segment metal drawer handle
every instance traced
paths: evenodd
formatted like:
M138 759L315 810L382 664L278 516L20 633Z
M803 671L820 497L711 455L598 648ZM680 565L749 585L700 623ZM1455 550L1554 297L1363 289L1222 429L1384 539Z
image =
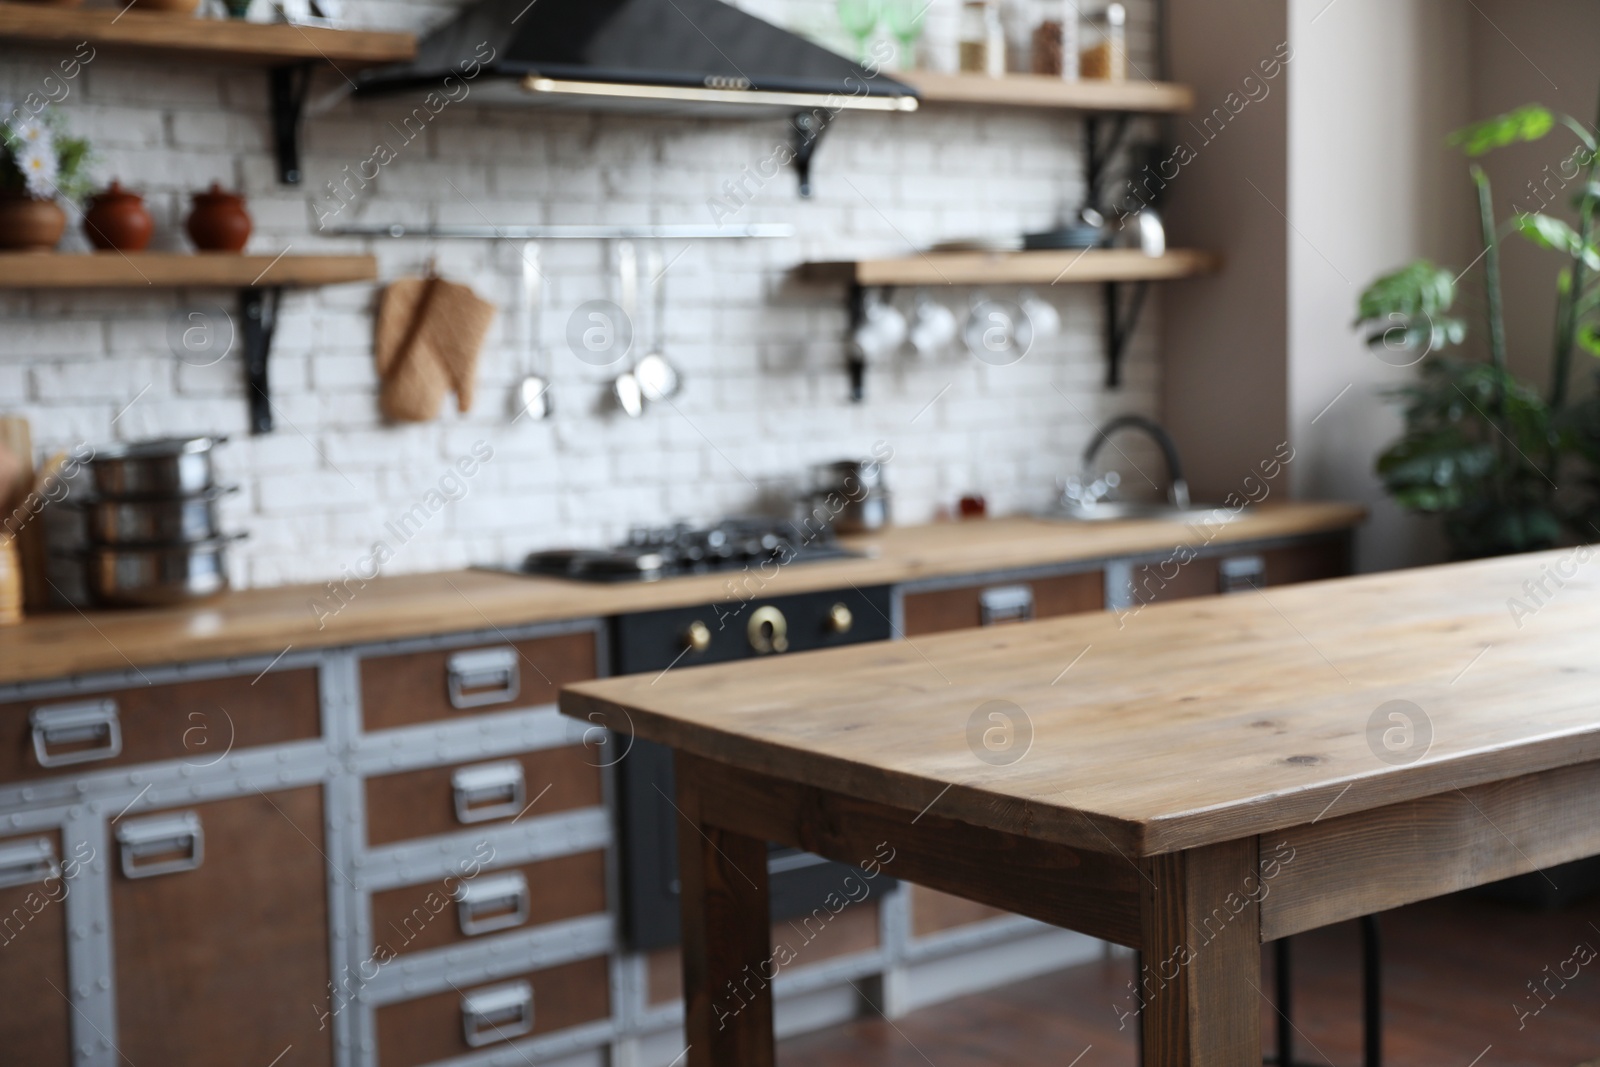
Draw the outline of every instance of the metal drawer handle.
M61 872L54 849L53 841L46 836L34 839L0 844L0 888L5 888L40 883L60 876Z
M985 626L1032 620L1035 612L1034 593L1029 585L1010 585L993 587L982 590L979 597L980 613L980 625Z
M520 872L509 872L504 874L481 877L464 885L457 896L459 925L462 933L467 936L475 936L524 925L530 916L531 893L525 876Z
M524 768L520 762L511 760L460 768L452 773L452 782L456 815L459 822L466 824L480 823L517 815L522 809L526 795Z
M534 990L527 981L517 981L473 991L462 996L461 1005L464 1039L469 1046L476 1048L530 1033L534 1024Z
M1219 576L1219 593L1226 595L1256 591L1266 584L1266 563L1264 557L1259 555L1245 555L1226 558L1220 561Z
M451 704L455 709L467 709L514 701L520 692L519 653L513 648L495 648L459 652L450 656L447 662L448 687Z
M202 865L204 849L204 836L199 816L192 811L123 822L117 829L122 874L129 879L140 879L194 870ZM169 858L147 859L152 856Z
M41 767L54 768L115 758L122 753L122 741L117 706L114 700L108 699L60 706L34 708L30 714L33 748L38 763ZM68 749L52 753L52 746L89 744L94 743L94 747Z

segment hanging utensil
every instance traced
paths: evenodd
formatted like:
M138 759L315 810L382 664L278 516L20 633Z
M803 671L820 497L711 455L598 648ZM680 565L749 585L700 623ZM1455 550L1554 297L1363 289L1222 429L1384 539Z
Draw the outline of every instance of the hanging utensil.
M664 258L659 246L651 246L648 257L648 269L650 273L653 300L652 323L654 341L651 350L635 364L633 375L644 398L652 402L670 399L678 394L681 388L681 376L666 356L666 295Z
M632 325L637 320L639 271L637 252L632 240L617 241L615 250L616 254L622 311L628 322L631 337ZM620 409L631 418L639 418L643 413L643 394L634 371L630 369L619 375L613 382L613 395Z
M525 417L535 420L547 419L551 413L550 380L538 372L543 361L543 331L548 305L548 286L544 284L540 267L540 245L530 240L521 247L521 283L518 293L521 368L523 376L514 393L513 401L516 411L513 422Z

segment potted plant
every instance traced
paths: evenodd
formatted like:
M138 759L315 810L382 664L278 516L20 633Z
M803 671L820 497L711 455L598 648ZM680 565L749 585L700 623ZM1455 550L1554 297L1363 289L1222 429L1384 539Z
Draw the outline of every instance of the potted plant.
M1365 329L1368 347L1401 354L1405 363L1421 365L1418 379L1394 394L1404 403L1405 431L1378 458L1377 470L1391 496L1406 510L1441 517L1453 557L1465 559L1550 548L1570 538L1600 538L1600 400L1570 403L1568 386L1578 349L1600 357L1600 252L1594 241L1600 198L1596 139L1583 124L1534 105L1465 128L1449 138L1472 159L1514 143L1542 140L1559 126L1571 131L1579 142L1562 170L1579 225L1536 211L1520 211L1504 223L1496 222L1490 180L1476 162L1469 168L1477 193L1483 254L1488 361L1451 353L1467 336L1467 323L1453 316L1457 274L1424 260L1377 279L1360 295L1357 326ZM1565 259L1557 275L1556 335L1547 388L1542 392L1509 371L1501 283L1500 241L1515 232Z
M48 112L0 124L0 249L42 251L53 249L65 230L67 218L57 202L59 198L78 199L89 190L89 146L83 139L70 136L58 114Z

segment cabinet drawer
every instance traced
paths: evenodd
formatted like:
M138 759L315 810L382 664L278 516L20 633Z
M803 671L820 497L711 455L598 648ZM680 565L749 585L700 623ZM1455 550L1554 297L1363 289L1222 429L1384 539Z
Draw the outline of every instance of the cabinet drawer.
M604 956L519 975L512 978L427 996L376 1009L378 1067L415 1067L535 1035L550 1033L607 1018L610 1013L609 968Z
M123 815L111 828L111 902L120 1050L127 1062L178 1067L270 1063L292 1043L295 1065L331 1064L331 1032L320 1016L341 1006L330 999L327 890L322 790L313 786L198 804L162 812Z
M375 945L369 954L381 958L448 946L510 930L541 925L605 912L605 853L596 850L519 866L487 869L470 878L454 877L377 893L372 896L372 927L388 951Z
M319 693L315 669L269 671L255 678L243 676L123 689L94 695L0 705L0 782L89 772L105 768L176 759L207 767L232 750L313 739L320 735Z
M72 884L66 880L59 835L53 832L0 839L0 1039L1 1059L8 1063L63 1067L71 1062L70 1006L68 1000L65 898Z
M1102 610L1105 602L1104 574L1096 571L1014 582L999 582L948 589L905 594L903 605L904 632L909 637L1035 618L1040 619Z
M410 839L459 832L463 826L490 826L510 822L526 809L530 816L599 805L602 801L602 772L589 762L592 754L584 746L562 746L499 759L418 770L370 778L366 783L368 845L373 847Z
M1139 565L1132 569L1132 594L1135 605L1231 593L1247 593L1260 588L1340 577L1351 573L1350 536L1342 535L1309 539L1301 543L1260 550L1242 548L1184 562L1176 556L1162 562Z
M594 632L583 632L505 643L493 643L461 649L409 653L365 659L360 666L364 728L373 731L420 724L476 713L503 711L555 703L561 686L597 677L597 644Z

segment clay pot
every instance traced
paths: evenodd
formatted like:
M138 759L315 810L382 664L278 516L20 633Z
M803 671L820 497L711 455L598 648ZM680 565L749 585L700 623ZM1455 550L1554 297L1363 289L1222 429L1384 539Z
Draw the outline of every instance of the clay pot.
M66 229L67 215L53 200L41 200L13 194L0 194L0 249L22 251L51 252L59 242Z
M84 221L84 230L88 239L97 249L127 252L141 252L149 245L154 229L154 221L141 196L120 186L114 179L108 188L89 199Z
M243 197L223 190L214 182L207 192L193 194L193 209L186 222L186 230L198 250L238 253L245 247L253 228Z
M199 0L133 0L134 5L142 10L148 11L178 13L193 13L199 5Z

